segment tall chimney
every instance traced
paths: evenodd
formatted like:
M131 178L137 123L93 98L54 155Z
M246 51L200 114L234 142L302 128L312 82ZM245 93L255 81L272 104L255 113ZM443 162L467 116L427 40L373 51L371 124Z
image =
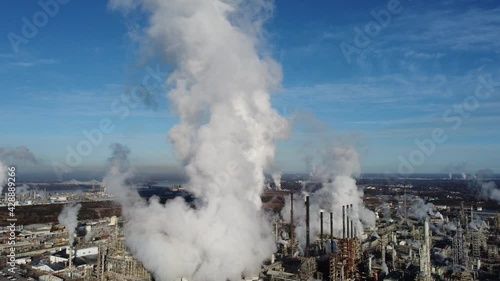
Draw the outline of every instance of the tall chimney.
M342 206L342 219L343 229L342 238L345 239L346 237L346 229L345 214L345 206Z
M293 246L294 246L294 206L293 193L294 192L290 193L291 206L290 215L290 243L291 241L290 250L290 255L293 256L294 252Z
M331 246L331 253L333 253L333 212L330 212L330 235L331 233L330 237L331 239L330 238Z
M324 211L322 210L320 210L320 250L322 253L324 249L323 244L323 215Z
M353 221L351 217L350 221L351 233L351 238L354 238L354 230ZM353 204L350 204L350 211L352 214L353 210Z
M347 205L346 208L346 238L350 238L350 234L349 217L349 205Z
M71 245L70 244L69 251L69 263L68 270L69 270L68 274L71 278L72 274L72 261L73 257L72 252L73 250Z
M306 247L305 252L306 256L309 256L310 240L310 215L309 200L309 196L307 196L305 197L306 201L306 241Z

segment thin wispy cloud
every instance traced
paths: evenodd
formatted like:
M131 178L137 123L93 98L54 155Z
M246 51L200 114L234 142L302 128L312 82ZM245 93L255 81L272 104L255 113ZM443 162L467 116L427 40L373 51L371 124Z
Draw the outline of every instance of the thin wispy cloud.
M9 65L23 67L32 67L36 66L47 65L58 64L59 62L58 60L51 58L49 59L38 59L30 61L22 61L10 62Z

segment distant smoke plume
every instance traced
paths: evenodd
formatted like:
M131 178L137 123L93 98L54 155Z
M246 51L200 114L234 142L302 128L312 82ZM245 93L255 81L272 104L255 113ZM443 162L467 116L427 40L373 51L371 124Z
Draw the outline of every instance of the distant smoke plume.
M371 211L365 208L362 200L363 196L362 190L357 187L354 177L360 175L359 155L352 146L344 144L335 144L321 151L320 155L321 161L313 165L312 177L321 182L321 188L313 192L304 192L304 195L310 194L310 202L311 238L319 233L319 213L322 208L326 213L333 212L334 224L334 236L341 237L343 225L342 222L342 206L352 204L353 208L348 211L349 218L353 221L355 230L357 235L361 234L363 229L363 224L368 225L375 225L375 214ZM301 245L305 245L305 210L302 202L303 198L297 198L295 204L294 212L297 236ZM288 199L282 213L286 220L289 220L290 203ZM329 228L325 227L328 233Z
M126 146L118 143L114 143L109 146L112 152L111 156L108 160L109 170L102 183L107 193L114 195L118 202L119 202L123 205L124 211L128 210L127 207L135 202L141 202L141 200L137 193L129 185L129 181L133 178L135 171L130 166L128 156L130 153L130 149Z
M273 172L272 174L272 178L274 183L277 190L281 190L281 173L279 172Z
M59 223L65 226L65 227L68 231L69 238L69 245L72 246L74 242L74 236L75 230L78 225L78 218L77 220L78 213L82 205L79 203L77 204L69 204L64 206L62 212L59 214L58 219Z
M24 195L30 192L30 187L28 185L24 184L21 185L16 187L16 194L23 195Z
M85 238L84 238L86 242L89 242L91 240L92 236L92 231L93 230L89 229L86 228Z
M496 182L490 181L491 182L482 183L481 186L481 195L486 198L497 201L499 204L500 202L500 188L499 190L495 183Z
M112 150L112 156L108 159L108 163L109 163L111 167L115 167L117 169L121 172L125 172L125 171L129 170L130 166L129 159L128 161L128 156L130 152L130 149L126 146L118 143L114 143L110 145L110 149Z
M391 209L388 203L383 203L380 210L383 216L384 220L388 221L392 219L391 214Z
M408 209L408 215L421 221L425 221L424 220L431 215L431 216L435 216L436 214L434 210L435 208L434 204L430 203L426 203L423 199L416 197L412 200L410 207ZM438 214L437 217L442 218L442 214Z
M482 170L478 170L475 174L475 177L481 179L485 180L486 179L490 179L495 176L493 170L489 169L480 169Z
M279 65L259 51L263 46L260 40L262 22L270 14L271 6L266 1L146 0L142 1L111 1L111 7L129 9L140 7L150 15L145 37L152 41L151 45L161 48L161 54L175 69L168 79L172 90L169 94L173 111L181 122L170 130L169 137L177 156L185 166L189 180L186 188L197 197L196 208L192 208L180 198L161 204L154 198L148 202L133 200L133 190L123 184L128 174L113 166L105 181L110 190L123 190L116 195L122 205L127 222L125 226L126 242L131 251L158 280L173 280L183 277L193 280L240 280L242 275L247 276L259 273L262 262L274 252L275 246L270 223L262 213L260 195L265 185L264 171L267 171L275 153L275 140L287 137L288 123L271 107L270 92L280 86L281 72Z
M1 160L0 162L0 195L3 194L3 186L6 184L8 175L8 168Z
M37 159L29 149L23 146L14 148L10 148L0 147L0 194L4 193L3 192L3 187L6 183L8 176L8 167L5 163L9 161L16 162L25 162L33 164L37 164Z
M466 163L460 163L458 164L448 165L445 169L445 171L449 173L449 178L452 179L452 174L457 174L455 173L461 174L463 180L467 178L466 169Z
M35 164L37 163L37 159L29 149L23 146L19 146L21 147L11 148L6 148L0 147L0 160L4 161L7 160L15 161L16 160L30 163Z
M500 190L497 186L495 182L491 180L494 176L493 170L489 169L478 170L475 174L475 179L469 182L469 188L475 195L479 197L496 201L500 204Z

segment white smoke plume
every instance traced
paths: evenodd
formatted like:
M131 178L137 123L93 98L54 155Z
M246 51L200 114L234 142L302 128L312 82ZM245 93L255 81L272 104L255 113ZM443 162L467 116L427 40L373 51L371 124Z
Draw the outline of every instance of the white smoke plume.
M354 177L360 175L359 155L352 146L344 144L335 144L325 149L320 153L321 161L315 164L312 176L321 182L321 189L310 193L304 193L304 195L310 195L310 234L312 239L319 233L320 227L320 209L325 210L324 216L324 232L329 234L329 213L333 211L334 226L333 224L334 235L338 237L342 237L343 222L342 221L342 206L352 204L353 208L347 213L354 224L355 233L358 235L362 234L363 225L375 226L375 214L364 207L362 190L357 187ZM294 220L296 227L297 237L301 245L305 245L305 232L306 234L304 199L297 196L294 209ZM290 202L289 198L282 212L284 218L289 221Z
M444 217L443 216L440 212L437 212L433 214L433 217L436 218L440 219L442 223L444 221Z
M435 206L435 205L431 203L426 203L423 199L418 197L414 197L411 203L411 205L408 209L408 214L409 216L417 219L420 221L424 221L429 215L433 216L437 214L434 212ZM441 218L443 218L441 214L437 215Z
M281 176L282 176L280 172L273 172L271 176L272 176L272 178L277 190L281 190Z
M1 160L0 163L0 195L3 194L3 186L6 184L7 180L8 172L8 168Z
M495 182L491 180L494 176L494 172L490 169L483 169L477 171L474 176L475 179L469 183L469 188L473 191L476 196L496 201L500 204L500 190L497 186Z
M447 166L444 170L444 171L449 173L449 179L452 179L453 175L454 174L459 173L457 174L461 174L463 180L467 178L466 169L466 163L459 163L457 164L451 164Z
M89 242L91 240L92 236L92 232L91 227L90 229L86 229L85 237L84 238L86 242Z
M107 193L114 195L116 200L122 204L123 213L134 207L131 205L138 203L144 203L141 199L136 191L134 190L129 181L134 177L135 170L130 165L128 157L130 150L127 146L118 143L114 143L109 146L112 151L112 155L108 160L109 170L102 183Z
M490 182L482 183L481 182L481 187L480 191L482 196L489 199L497 201L500 205L500 189L498 189L495 183L496 182L491 181Z
M262 213L260 196L265 184L264 174L274 157L276 140L286 137L289 124L271 107L270 92L278 88L281 81L281 71L279 65L259 51L263 18L270 14L270 6L266 1L146 0L142 1L111 1L111 7L127 9L140 8L150 15L149 24L145 29L145 35L176 70L169 76L168 82L173 89L169 94L173 109L181 122L170 130L169 137L179 158L185 166L188 182L186 188L197 197L196 208L191 208L181 197L161 205L155 198L147 202L131 198L134 192L123 192L124 184L128 173L113 167L105 181L110 190L123 190L117 196L122 205L126 219L125 231L127 244L132 253L159 280L170 281L183 276L191 280L240 280L243 275L247 276L259 273L262 262L274 252L275 248L271 225Z
M80 203L76 204L72 203L74 204L68 204L64 206L62 212L58 215L58 220L60 224L64 225L68 232L69 245L72 246L74 242L74 236L75 230L78 225L78 218L77 220L78 213L82 205Z

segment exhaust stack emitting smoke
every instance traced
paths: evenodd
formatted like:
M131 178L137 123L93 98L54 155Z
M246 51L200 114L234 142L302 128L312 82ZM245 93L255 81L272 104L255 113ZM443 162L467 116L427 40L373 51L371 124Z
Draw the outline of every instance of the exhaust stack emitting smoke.
M74 236L75 230L78 225L78 218L77 220L78 213L82 205L80 203L76 204L72 203L74 204L69 204L64 206L63 209L59 215L58 218L59 223L65 226L65 227L68 231L68 235L69 243L70 247L72 247L74 242Z
M287 137L289 124L271 107L270 92L277 89L281 82L281 70L279 65L259 51L262 23L272 7L264 1L151 0L147 1L111 1L111 8L133 9L138 7L150 14L146 37L162 48L162 54L176 70L167 79L173 89L169 94L173 109L181 121L170 130L169 137L177 155L184 165L188 180L186 187L197 198L194 209L181 198L174 199L163 205L155 198L145 203L126 182L134 173L119 163L127 159L115 160L104 181L106 188L113 193L121 204L126 222L124 229L127 245L136 258L159 280L168 281L183 277L193 280L240 280L242 276L251 276L259 273L262 262L275 252L275 245L271 224L262 212L260 195L265 185L264 172L268 170L275 153L275 141Z
M328 213L333 212L334 223L333 228L334 236L338 237L342 237L343 224L342 217L342 206L353 204L346 214L351 224L351 219L356 236L360 235L363 231L363 225L371 226L375 225L376 218L374 213L364 207L362 190L357 187L354 177L359 176L361 170L360 167L359 156L354 147L346 144L334 144L320 152L321 161L313 166L312 176L321 182L321 188L315 192L309 193L305 192L310 198L311 237L318 235L320 230L318 225L320 210L324 210ZM296 207L294 210L294 222L298 239L301 246L305 246L305 239L306 232L305 227L305 212L304 208ZM286 220L290 221L290 203L288 199L282 213ZM303 206L302 202L303 198L297 198L294 203L294 206ZM329 227L325 233L328 233Z

